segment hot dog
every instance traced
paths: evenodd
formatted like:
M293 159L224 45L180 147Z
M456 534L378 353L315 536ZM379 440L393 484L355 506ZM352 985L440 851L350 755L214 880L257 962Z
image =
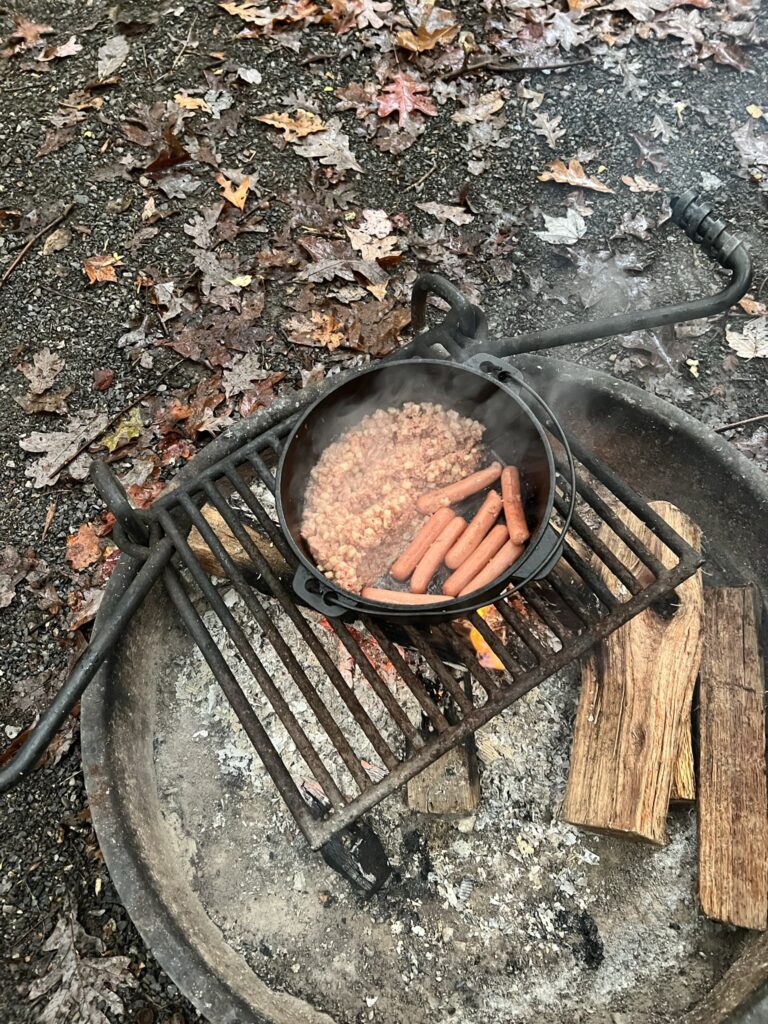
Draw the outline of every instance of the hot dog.
M409 605L426 605L448 600L445 596L430 594L415 594L407 592L395 591L372 587L365 587L362 592L362 597L368 600L386 603Z
M485 586L493 581L515 562L523 550L523 546L508 540L486 566L460 591L458 596L462 597Z
M458 595L486 566L508 540L508 533L505 525L500 524L493 528L482 542L457 570L450 575L444 584L443 591L445 595L453 597Z
M502 508L502 499L496 490L490 490L479 510L457 542L450 550L445 558L445 565L451 569L457 569L462 566L492 528Z
M493 484L501 474L501 464L495 461L488 467L450 485L430 491L419 497L416 503L419 511L426 515L430 515L440 508L453 504Z
M418 564L411 577L410 584L410 592L424 595L433 577L443 562L445 556L461 534L466 528L466 521L461 517L455 516L447 525L429 547Z
M530 534L526 519L522 501L519 471L515 466L506 466L501 473L501 483L504 512L510 539L514 544L522 544L529 538Z
M455 517L455 513L450 508L441 508L424 523L404 552L397 559L390 568L390 574L396 580L401 582L408 579L431 544L442 531L445 526Z

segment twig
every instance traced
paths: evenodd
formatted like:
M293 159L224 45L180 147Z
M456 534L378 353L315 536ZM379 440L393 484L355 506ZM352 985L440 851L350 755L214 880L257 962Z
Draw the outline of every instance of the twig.
M425 173L422 177L412 183L403 189L404 193L409 191L422 185L428 178L437 169L438 165L437 160Z
M317 53L315 54L311 54L303 58L299 59L297 63L302 66L304 66L323 61L332 59L334 55L325 53Z
M182 357L165 370L153 383L151 387L122 408L109 419L100 433L83 443L74 454L67 459L62 465L62 469L73 462L117 423L122 419L125 414L154 393L157 387L177 368L186 361L186 357Z
M720 426L714 428L715 432L722 432L761 421L768 420L768 413L747 418Z
M179 52L172 63L169 71L157 78L156 81L158 83L171 75L178 65L186 50L189 45L198 16L195 13L186 38Z
M466 62L461 68L435 77L445 81L450 81L463 75L475 73L484 70L510 73L519 72L529 72L564 69L581 64L593 63L593 58L583 58L564 63L555 63L540 65L522 65L500 61L492 57L487 57L470 64Z
M76 203L70 203L61 214L30 238L8 267L0 280L0 290L11 274L21 262L29 251L37 241L64 221L70 214L75 207Z

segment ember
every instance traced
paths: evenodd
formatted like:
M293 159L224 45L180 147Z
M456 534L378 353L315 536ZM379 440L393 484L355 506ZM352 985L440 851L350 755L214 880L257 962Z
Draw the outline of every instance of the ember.
M476 652L479 663L485 668L495 671L505 671L504 665L491 649L479 630L470 624L467 619L463 621L469 625L469 639ZM503 619L495 606L489 605L478 610L477 614L485 621L503 643L506 638L506 632Z

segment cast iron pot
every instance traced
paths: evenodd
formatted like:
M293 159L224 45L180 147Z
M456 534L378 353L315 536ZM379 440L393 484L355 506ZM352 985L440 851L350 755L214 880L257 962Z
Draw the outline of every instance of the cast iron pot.
M570 512L573 507L575 484L573 461L563 431L548 408L512 367L492 357L477 356L465 363L435 359L411 359L387 362L361 371L329 391L306 410L289 437L278 466L276 493L277 512L283 531L299 561L292 585L302 601L327 616L368 615L401 621L428 623L461 617L515 592L532 580L544 577L559 559L570 517L568 513L564 527L556 530L550 523L554 502L556 474L552 448L543 423L522 396L523 392L545 410L547 427L558 435L569 466ZM319 570L300 531L310 472L326 447L376 409L411 402L433 401L485 424L484 442L495 459L520 468L526 514L531 534L527 547L510 569L486 587L464 597L424 606L410 606L370 601L333 583ZM483 499L477 495L456 507L461 514L472 516Z

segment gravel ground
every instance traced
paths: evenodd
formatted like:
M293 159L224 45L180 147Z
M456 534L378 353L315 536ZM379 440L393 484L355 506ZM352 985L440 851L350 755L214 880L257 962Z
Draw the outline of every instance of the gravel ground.
M74 33L84 48L46 74L20 71L10 60L0 64L4 114L0 124L0 206L38 212L39 227L72 201L70 245L47 256L35 245L0 291L4 313L0 322L0 477L1 543L33 548L51 569L50 580L62 600L88 583L65 563L66 536L102 511L91 485L65 482L37 490L23 474L30 461L18 440L32 430L57 429L27 415L12 399L24 390L15 366L46 344L66 360L55 387L70 386L69 410L95 409L113 415L165 376L161 389L185 386L199 377L199 368L158 347L151 350L151 366L131 361L115 343L145 312L133 279L150 268L166 279L189 274L192 246L182 227L192 209L184 198L163 203L174 212L139 249L129 249L150 189L138 175L94 182L92 169L127 150L117 126L131 109L200 85L212 53L224 50L237 63L261 68L263 83L238 93L240 124L218 139L224 167L239 167L252 176L254 194L269 197L309 184L309 163L272 145L256 114L275 109L291 90L313 96L326 116L333 113L332 85L371 78L371 52L344 54L347 38L310 28L298 55L328 54L325 61L298 66L296 53L272 41L235 39L239 24L212 4L134 2L129 9L51 0L28 0L24 15L58 27L57 43ZM475 178L466 172L469 155L445 105L413 146L399 157L372 147L347 113L344 122L364 174L353 175L356 205L406 214L423 234L435 226L416 202L454 203L466 181L475 223L433 263L422 259L429 246L412 247L393 274L403 282L417 269L437 269L481 296L494 330L511 333L600 313L716 289L720 279L707 260L669 226L654 227L662 212L660 195L633 194L619 182L621 174L646 174L671 194L690 186L708 189L720 212L749 243L755 263L755 299L768 279L767 212L757 182L742 177L731 131L750 120L746 108L765 100L768 59L760 48L751 48L756 73L746 74L708 62L697 69L685 65L674 42L635 43L628 51L646 85L641 102L627 97L602 62L526 77L528 87L546 94L542 107L566 132L556 153L532 130L514 94L520 75L483 80L482 90L511 86L505 147L488 149L489 169ZM137 1024L178 1024L200 1020L144 948L109 881L89 822L76 738L57 764L46 764L3 800L5 826L0 844L1 914L0 1018L9 1024L38 1020L41 1005L28 1000L30 986L51 958L41 946L61 915L72 909L87 932L102 939L106 952L128 956L138 986L126 995L126 1021ZM580 346L566 354L652 389L713 426L765 413L766 359L740 360L726 346L723 317L696 333L681 331L635 339L631 348L616 339ZM67 609L49 619L25 583L2 614L0 693L7 736L28 723L56 686L81 641L67 629ZM49 125L43 122L70 93L95 76L97 50L117 31L109 19L120 16L125 24L144 21L148 30L135 37L117 89L106 92L104 106L79 126L76 140L52 154L34 159ZM593 211L584 237L568 257L531 233L542 226L538 211L561 217L572 190L536 181L548 161L598 149L591 171L604 164L616 195L585 197ZM264 369L286 372L282 391L301 386L303 372L316 365L318 351L288 344L280 328L285 290L270 283L265 312ZM655 175L647 164L638 169L634 132L645 131L658 113L678 131L663 147L669 166ZM81 260L107 250L125 253L126 270L116 284L88 287ZM242 236L236 244L249 254L276 238L291 211L276 201L264 214L262 234ZM765 466L767 427L753 424L725 435ZM650 224L648 240L613 236L625 216L643 212ZM0 234L0 267L8 266L27 236ZM471 249L494 232L507 237L496 258ZM94 369L114 369L116 383L104 393L94 389ZM219 196L210 173L193 207ZM459 13L466 27L483 13L469 3ZM609 251L633 257L627 262L597 255ZM730 326L740 328L744 317L731 315ZM349 360L342 348L329 358Z

